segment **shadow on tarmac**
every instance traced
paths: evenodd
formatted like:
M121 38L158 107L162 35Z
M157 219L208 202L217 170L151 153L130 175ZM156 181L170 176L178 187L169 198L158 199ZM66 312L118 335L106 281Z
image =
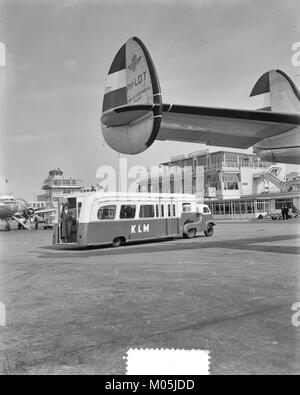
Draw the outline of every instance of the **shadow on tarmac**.
M47 250L38 257L43 258L56 258L58 259L71 257L70 255L81 257L87 257L113 255L122 255L164 252L214 248L219 248L237 250L275 253L290 254L295 255L300 254L300 248L299 244L300 236L296 234L294 235L285 235L266 237L236 239L234 240L211 241L202 235L191 241L176 243L176 239L170 243L170 239L157 241L157 240L129 243L131 244L116 248L112 248L111 245L99 247L87 247L72 249L64 249L51 246L40 247L40 249ZM287 240L294 240L294 246L262 245L260 243L281 242Z

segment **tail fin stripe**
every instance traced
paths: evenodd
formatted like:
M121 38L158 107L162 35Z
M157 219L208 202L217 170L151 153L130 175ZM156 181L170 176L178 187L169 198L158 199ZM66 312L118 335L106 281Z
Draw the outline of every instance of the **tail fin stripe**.
M270 92L270 87L269 72L265 72L260 78L255 85L250 95L250 97L256 96Z
M121 70L126 69L126 44L124 44L120 49L117 54L109 70L108 74L112 74Z
M251 108L260 110L271 111L271 96L269 92L265 93L250 97Z
M126 70L124 69L119 71L108 75L106 81L105 90L105 94L110 92L121 88L126 87Z
M127 104L127 91L126 87L122 87L124 88L117 89L105 94L104 96L103 103L103 112L113 108L123 106Z

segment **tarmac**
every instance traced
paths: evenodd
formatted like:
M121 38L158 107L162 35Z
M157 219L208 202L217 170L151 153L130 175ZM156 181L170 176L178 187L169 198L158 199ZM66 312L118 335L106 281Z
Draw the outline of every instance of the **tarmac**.
M94 248L79 250L62 250L51 247L52 232L43 230L0 232L0 301L6 310L6 324L0 327L0 374L125 374L126 362L123 357L130 348L169 348L209 350L211 359L210 374L300 374L300 327L292 326L293 304L300 301L300 221L293 220L265 223L218 223L213 238L201 236L191 240L180 239L131 245L118 248Z

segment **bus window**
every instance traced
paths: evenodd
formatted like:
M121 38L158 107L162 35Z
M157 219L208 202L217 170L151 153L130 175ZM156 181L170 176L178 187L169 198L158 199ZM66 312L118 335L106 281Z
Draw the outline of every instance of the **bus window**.
M142 218L151 218L155 217L154 208L154 206L152 205L142 205L140 206L140 210L139 217Z
M101 220L115 219L116 211L116 206L114 205L110 205L108 206L104 206L99 209L97 215L98 219Z
M189 203L183 203L182 206L183 212L191 212L191 204Z
M168 208L168 217L171 217L171 206L169 203Z
M164 218L164 205L161 205L161 217Z
M156 205L156 217L159 218L159 205Z
M122 205L120 211L120 219L130 219L135 218L136 208L136 206L134 205Z
M177 205L173 204L173 216L176 217L176 206Z
M69 209L76 209L76 198L68 198L68 203Z
M204 206L203 209L203 213L206 214L210 214L210 209L208 207Z

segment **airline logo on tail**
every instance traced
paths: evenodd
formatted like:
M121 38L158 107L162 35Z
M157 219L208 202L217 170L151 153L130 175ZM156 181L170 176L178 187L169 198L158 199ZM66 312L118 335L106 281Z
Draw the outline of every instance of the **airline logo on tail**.
M131 62L128 66L128 69L132 71L133 72L135 72L136 68L139 63L141 59L141 56L138 57L136 54L134 54L131 60Z

